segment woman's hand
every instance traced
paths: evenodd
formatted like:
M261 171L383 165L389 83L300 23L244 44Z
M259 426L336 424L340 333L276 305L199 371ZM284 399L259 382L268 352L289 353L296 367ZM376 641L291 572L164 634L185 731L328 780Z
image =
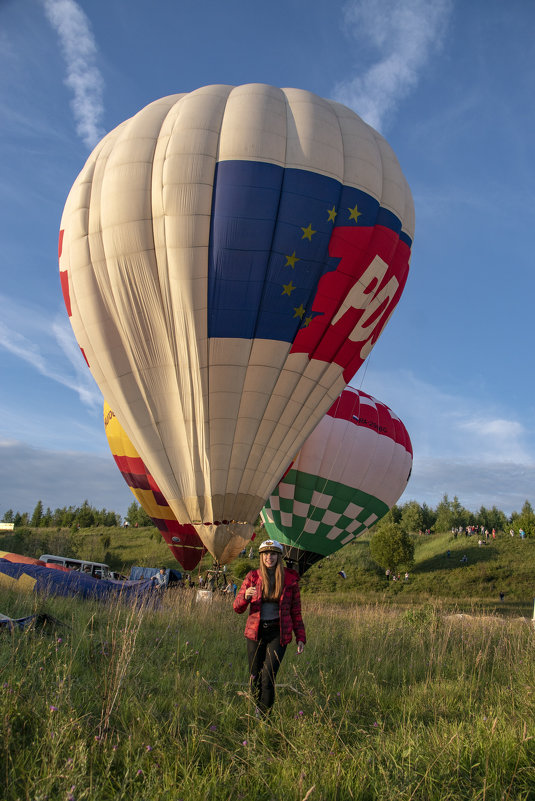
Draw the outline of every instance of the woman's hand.
M254 586L248 587L245 593L245 599L250 601L255 596L256 592L256 588Z
M299 654L303 653L304 647L304 643L300 641L297 644L297 654Z

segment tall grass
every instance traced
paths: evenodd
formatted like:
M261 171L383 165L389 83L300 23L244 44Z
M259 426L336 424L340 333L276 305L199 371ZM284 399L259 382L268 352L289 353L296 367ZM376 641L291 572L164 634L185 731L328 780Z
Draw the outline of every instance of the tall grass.
M196 801L235 799L255 800L436 799L526 800L535 798L534 634L528 622L450 615L434 604L403 611L382 605L336 607L305 599L304 612L309 642L302 657L290 646L279 674L276 704L268 722L258 721L248 694L243 619L232 612L229 600L216 596L212 602L196 602L194 591L167 592L160 609L50 599L44 602L0 588L0 610L17 617L37 609L51 613L65 625L50 629L17 631L0 636L1 705L0 766L1 798L37 801L97 799Z

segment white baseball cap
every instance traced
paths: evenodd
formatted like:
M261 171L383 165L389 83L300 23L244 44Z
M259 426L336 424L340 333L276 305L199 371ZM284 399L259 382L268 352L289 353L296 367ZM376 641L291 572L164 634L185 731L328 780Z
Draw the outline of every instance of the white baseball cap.
M259 548L259 553L265 552L269 552L281 554L283 553L283 549L282 545L278 541L272 540L267 540L262 542Z

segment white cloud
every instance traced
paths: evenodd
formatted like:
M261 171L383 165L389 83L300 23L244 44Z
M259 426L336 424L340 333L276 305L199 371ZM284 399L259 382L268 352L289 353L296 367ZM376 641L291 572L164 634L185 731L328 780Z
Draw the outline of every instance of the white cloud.
M52 319L38 307L21 304L10 298L0 295L0 306L2 310L2 320L0 320L0 346L33 368L42 375L76 392L83 403L90 408L99 408L102 404L102 397L82 357L68 320L62 316ZM70 372L66 370L65 356L72 367Z
M58 33L67 69L66 85L73 91L74 95L71 105L76 123L76 129L78 134L89 148L93 148L102 137L104 132L101 121L104 109L103 100L104 81L96 64L97 48L88 19L78 4L72 0L42 0L48 20Z
M442 458L415 459L412 475L405 493L397 503L402 504L412 499L435 507L446 493L451 501L455 495L464 507L472 511L477 511L482 506L489 508L495 506L509 515L514 511L520 511L526 499L534 505L535 465L528 465L508 463L497 463L493 464L459 459L455 460Z
M338 83L335 89L335 98L353 109L371 125L381 131L387 117L395 110L400 100L406 97L416 85L432 51L440 46L452 6L451 0L351 0L344 8L345 23L352 35L360 52L374 52L376 60L370 67L350 80Z
M468 509L496 505L507 513L520 508L527 498L534 503L535 471L535 438L528 424L520 419L506 406L506 395L499 404L474 394L455 394L433 386L406 369L387 374L369 366L361 385L358 374L352 383L388 405L401 418L409 433L413 445L414 459L412 476L401 503L413 498L434 507L446 492L451 499L455 494Z

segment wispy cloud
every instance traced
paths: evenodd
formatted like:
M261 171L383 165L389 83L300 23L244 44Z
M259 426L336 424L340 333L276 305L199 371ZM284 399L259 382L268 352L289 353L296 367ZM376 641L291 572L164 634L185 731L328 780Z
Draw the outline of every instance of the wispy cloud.
M68 321L58 314L56 318L51 320L49 316L36 306L25 306L5 296L0 295L0 306L3 312L0 324L0 346L33 368L42 375L76 392L83 403L90 408L99 408L102 403L102 397L83 360ZM72 371L67 371L65 360L71 365Z
M403 421L411 437L414 453L413 473L401 503L411 498L435 506L445 493L452 497L456 495L467 508L475 510L482 506L496 505L507 513L520 508L526 498L534 502L533 489L535 482L535 436L528 422L517 419L513 411L507 407L506 396L497 402L469 393L465 395L444 391L405 369L390 373L375 371L372 366L367 372L362 387L358 380L352 383L387 404Z
M67 69L66 85L73 91L74 95L71 105L76 123L76 129L78 134L89 148L94 147L104 133L101 123L104 110L103 99L104 81L96 64L97 48L87 16L74 0L42 0L47 17L58 34Z
M344 21L352 35L360 52L366 55L373 54L376 61L351 80L338 83L335 88L335 98L353 109L371 125L381 131L387 118L416 85L432 51L440 47L452 6L451 0L351 0L344 8Z

